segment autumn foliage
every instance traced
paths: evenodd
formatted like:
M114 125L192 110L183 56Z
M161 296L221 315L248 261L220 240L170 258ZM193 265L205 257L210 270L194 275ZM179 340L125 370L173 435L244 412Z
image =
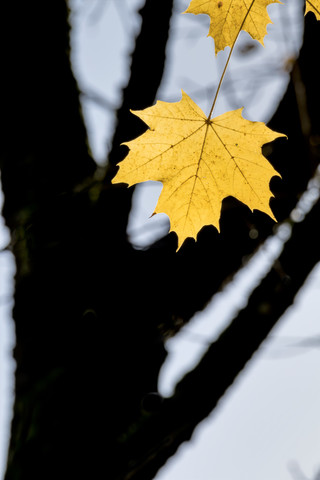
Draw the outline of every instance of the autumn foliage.
M196 239L201 228L207 225L214 225L219 232L219 223L222 201L229 196L233 196L248 206L252 210L257 209L266 213L276 221L269 204L272 194L269 187L272 176L279 175L263 155L261 151L263 145L285 135L274 132L260 122L254 122L244 119L241 114L242 109L228 112L215 118L213 116L215 104L237 39L241 31L245 31L262 44L270 19L267 12L267 6L272 3L281 3L276 0L255 0L248 2L241 0L207 0L192 0L185 13L208 14L211 20L209 34L215 40L215 54L229 46L230 50L209 114L205 115L187 94L183 92L181 101L176 103L159 102L155 105L144 110L132 112L149 125L149 130L135 140L125 143L130 149L128 156L121 164L113 183L126 183L130 186L140 182L151 180L163 182L163 189L154 213L166 213L170 220L170 231L175 231L178 237L178 249L182 245L185 239L189 237ZM306 11L313 11L319 20L319 6L315 3L307 2Z
M241 109L226 113L213 119L208 119L199 107L183 92L181 101L176 103L159 102L154 106L143 111L134 113L149 125L150 129L141 136L126 144L131 148L128 157L121 165L116 180L131 185L148 180L163 182L163 189L155 213L166 213L170 218L171 230L177 232L179 248L187 237L195 238L202 227L211 224L219 230L220 211L223 199L231 195L248 205L252 209L259 209L273 217L269 204L270 195L269 184L271 177L278 174L261 153L261 146L281 136L268 128L261 122L250 122L242 117Z
M174 0L146 0L139 12L142 28L132 40L128 81L122 92L122 103L115 113L116 127L105 166L97 166L91 154L80 101L89 96L84 84L78 85L71 66L70 12L67 1L2 2L2 52L2 127L0 163L4 202L2 212L12 237L3 255L14 255L15 273L14 298L0 297L7 311L12 310L16 339L14 351L15 371L15 396L7 469L4 480L68 480L76 478L124 480L151 480L210 413L220 414L223 400L285 311L293 304L295 296L320 258L320 199L305 218L297 221L289 217L318 168L320 155L320 78L314 57L320 42L320 26L317 10L306 15L304 41L298 58L291 61L290 81L285 94L268 125L243 118L241 110L217 113L216 102L234 44L225 48L229 56L210 109L202 111L178 85L176 103L154 102L163 78L171 19L175 19ZM168 356L167 339L173 337L226 286L251 255L272 235L275 220L292 226L292 235L244 306L210 345L203 339L208 350L188 374L179 380L170 399L157 395L159 372ZM124 186L156 178L164 184L156 211L166 210L173 231L143 250L131 244L126 233L134 189ZM256 0L251 5L233 1L235 14L247 9L247 19L260 3ZM202 1L203 8L215 6L226 15L227 0ZM219 313L210 316L213 326L220 325ZM79 2L99 5L96 11L113 2ZM212 60L216 52L212 39L205 40L211 46ZM275 5L285 16L286 5ZM223 448L223 438L218 452L212 451L212 460ZM198 2L191 2L189 9L200 7ZM255 40L257 53L264 48ZM247 478L247 469L237 476ZM239 452L234 450L231 457L238 458Z

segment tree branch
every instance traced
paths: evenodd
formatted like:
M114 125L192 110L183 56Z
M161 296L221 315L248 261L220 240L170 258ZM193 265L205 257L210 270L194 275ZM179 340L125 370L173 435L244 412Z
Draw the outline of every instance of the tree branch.
M177 386L173 397L164 400L159 412L149 416L143 416L134 434L123 436L120 448L124 449L127 455L125 464L118 466L120 473L114 478L129 480L141 480L153 478L159 469L176 451L183 442L189 440L195 428L216 406L218 402L256 351L285 311L294 301L295 296L305 281L312 269L320 259L320 230L315 228L320 218L320 199L302 222L294 225L291 238L287 242L282 253L268 274L250 297L247 307L240 312L231 324L211 346L196 368L184 377Z

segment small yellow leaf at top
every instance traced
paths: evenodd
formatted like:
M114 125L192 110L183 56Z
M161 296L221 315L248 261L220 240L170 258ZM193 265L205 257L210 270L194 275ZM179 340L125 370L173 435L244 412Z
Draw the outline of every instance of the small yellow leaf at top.
M305 14L306 14L310 11L314 13L318 22L320 19L320 0L310 0L312 1L306 0L306 5Z
M150 127L144 134L126 144L130 150L128 155L122 162L113 183L126 183L130 186L140 182L151 180L162 182L163 188L154 213L164 213L169 215L171 230L178 234L178 249L187 237L196 238L201 228L206 225L214 225L219 231L219 223L223 198L233 196L253 209L259 209L274 218L269 205L271 194L269 184L272 177L279 174L261 153L262 145L284 135L272 131L261 122L253 122L242 118L242 109L231 111L210 120L186 93L182 92L182 98L179 102L171 103L159 101L153 106L141 111L132 112Z
M278 0L192 0L188 8L184 13L201 14L207 14L210 18L210 26L208 36L211 36L215 42L215 52L216 54L227 46L233 47L239 33L243 30L249 33L253 39L258 40L263 46L263 40L267 32L267 26L271 21L267 12L267 6L273 3L282 3Z

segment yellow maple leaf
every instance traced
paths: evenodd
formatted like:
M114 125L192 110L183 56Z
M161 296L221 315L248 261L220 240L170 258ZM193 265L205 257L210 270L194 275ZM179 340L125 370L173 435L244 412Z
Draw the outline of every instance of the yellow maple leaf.
M247 31L253 39L258 40L262 45L264 37L267 33L267 24L272 23L267 12L267 6L273 3L282 3L278 0L192 0L188 8L184 13L203 14L209 15L210 21L209 36L213 37L215 44L215 52L216 54L227 46L233 47L234 44L241 30Z
M203 112L186 93L182 92L182 98L179 102L171 103L159 101L154 106L133 113L143 120L150 128L141 136L126 143L130 150L128 155L122 162L113 183L126 183L130 186L140 182L151 180L162 182L163 188L154 213L166 213L169 217L171 230L178 234L178 249L187 237L196 238L197 234L203 226L213 224L219 231L219 223L222 200L229 196L233 196L253 209L259 209L274 218L269 205L271 194L269 187L271 177L279 175L262 154L261 149L262 145L284 135L271 131L264 123L246 120L241 116L242 109L231 111L212 119L208 120Z
M320 20L320 1L318 0L311 0L313 1L306 0L306 5L305 14L306 14L310 11L314 13L316 17L317 20Z

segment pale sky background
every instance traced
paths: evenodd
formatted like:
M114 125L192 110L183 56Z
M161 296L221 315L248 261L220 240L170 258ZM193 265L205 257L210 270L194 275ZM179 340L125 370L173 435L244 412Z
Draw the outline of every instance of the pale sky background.
M263 346L225 395L212 415L198 426L191 442L182 445L177 453L157 475L156 480L291 480L294 467L298 464L308 480L320 469L320 386L318 381L320 368L320 332L319 321L320 265L313 271L293 307L288 310ZM105 160L112 136L114 121L114 109L121 104L121 88L126 84L129 73L128 56L133 46L132 40L140 25L137 9L145 0L73 0L73 59L74 71L83 92L82 101L90 143L96 161L101 164ZM251 120L268 121L287 86L287 67L300 48L302 31L301 4L299 0L291 0L283 5L273 5L267 9L274 24L269 26L264 48L255 42L245 33L241 34L215 111L216 115L244 105L244 116ZM215 296L204 311L198 313L181 333L167 343L169 354L160 374L159 388L162 395L170 395L176 382L201 357L207 346L229 322L234 312L245 304L245 297L267 270L272 258L277 255L288 232L284 227L276 237L267 242L249 264L222 293ZM207 114L228 52L221 52L215 59L213 39L207 37L209 21L205 16L180 15L189 5L189 0L177 0L168 49L167 69L156 99L167 101L179 101L183 88ZM14 264L9 252L0 252L0 480L4 471L12 397L14 364L10 356L15 334L11 317ZM131 241L139 249L168 231L168 221L165 215L150 217L162 187L154 182L148 182L136 189L128 230ZM8 233L0 224L0 249L9 241ZM104 106L89 99L92 92L104 98ZM314 198L317 188L313 188L308 196ZM307 344L302 343L304 339L313 340Z

